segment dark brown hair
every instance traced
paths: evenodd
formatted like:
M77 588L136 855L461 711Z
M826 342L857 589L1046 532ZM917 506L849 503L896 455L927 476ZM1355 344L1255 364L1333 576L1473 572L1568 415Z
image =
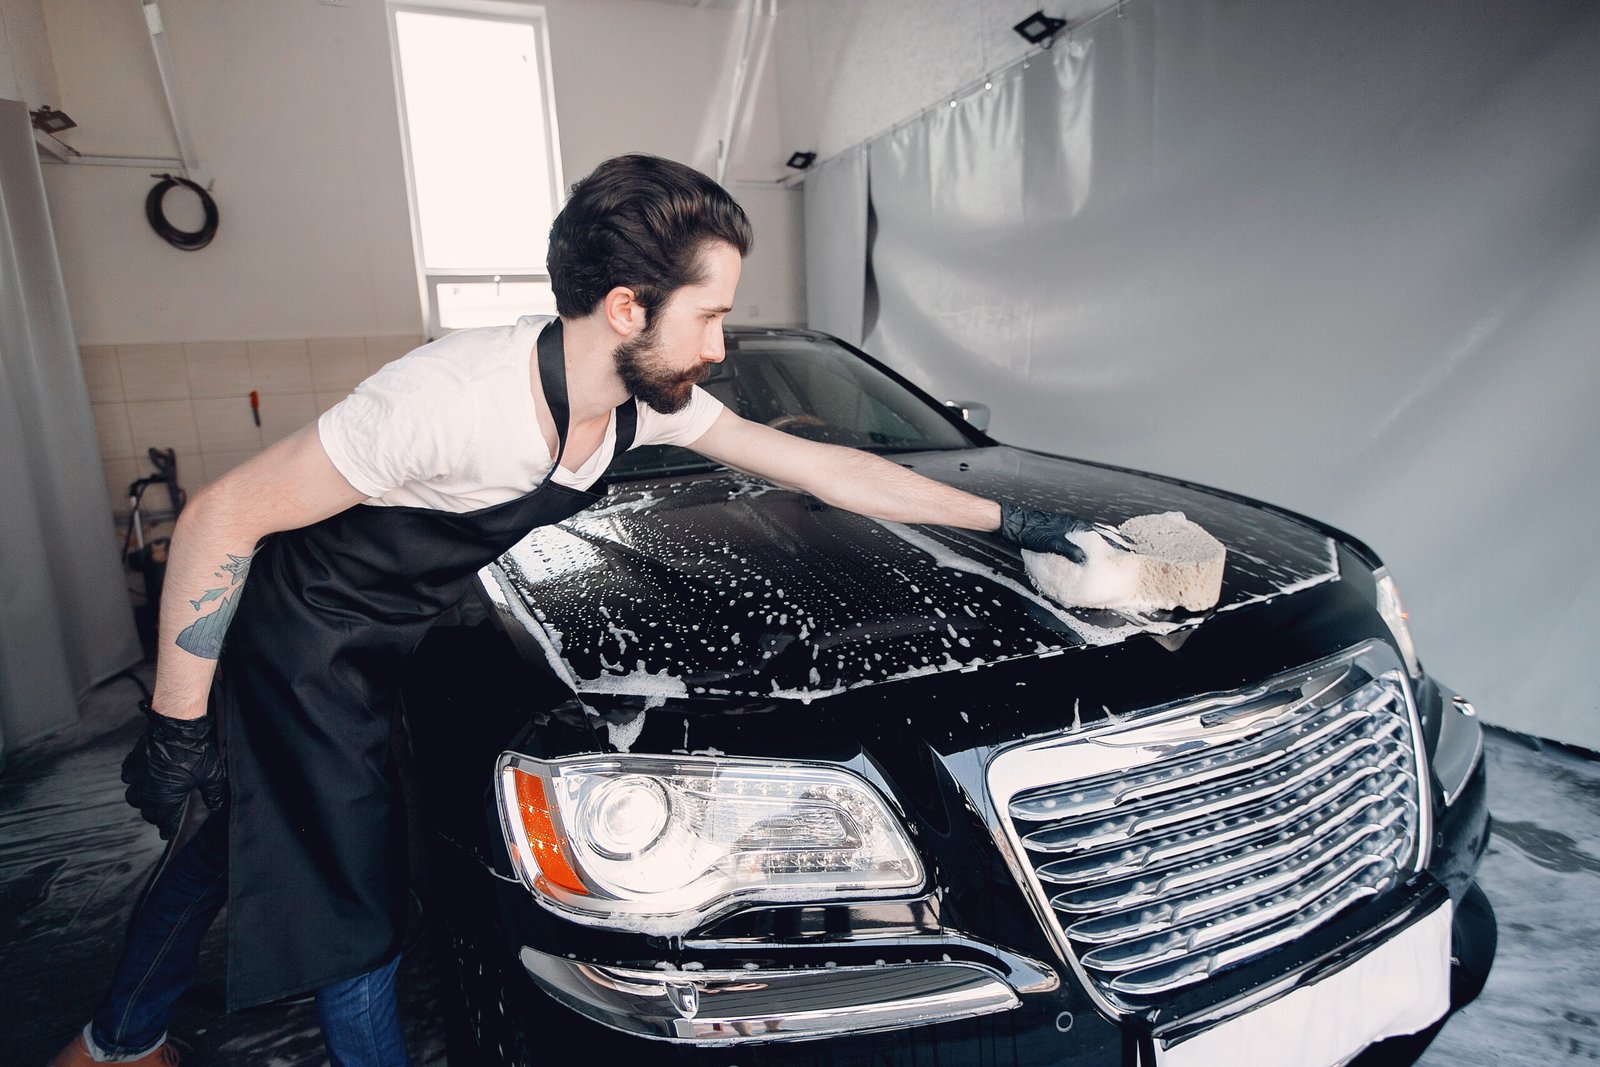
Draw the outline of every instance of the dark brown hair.
M610 158L573 186L569 199L551 226L547 263L559 315L571 318L588 315L614 287L629 287L646 311L647 323L677 288L704 280L703 245L722 240L747 256L754 237L745 212L718 183L686 165L658 157L637 154Z

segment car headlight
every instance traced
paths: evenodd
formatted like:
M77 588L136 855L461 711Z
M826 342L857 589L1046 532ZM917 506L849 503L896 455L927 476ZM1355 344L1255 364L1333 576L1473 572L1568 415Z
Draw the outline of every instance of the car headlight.
M543 902L574 919L666 934L684 933L707 916L733 902L817 900L897 894L921 885L924 871L899 822L875 787L847 770L818 765L725 758L600 756L548 761L508 752L500 757L497 777L502 827L520 878Z
M1388 573L1386 568L1380 567L1374 574L1376 585L1376 607L1389 629L1402 656L1409 675L1414 678L1420 677L1421 670L1407 622L1408 616L1404 610L1395 581Z

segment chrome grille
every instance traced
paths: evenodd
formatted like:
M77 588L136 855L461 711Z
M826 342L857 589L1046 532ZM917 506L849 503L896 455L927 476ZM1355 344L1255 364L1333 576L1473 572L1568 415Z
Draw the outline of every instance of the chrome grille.
M1388 646L1375 643L1247 690L1174 709L1155 709L1048 742L1034 742L1002 753L990 764L989 781L996 806L1007 813L1021 874L1061 948L1111 1010L1133 1011L1300 937L1357 901L1382 893L1421 864L1426 814L1418 785L1418 731L1401 670Z

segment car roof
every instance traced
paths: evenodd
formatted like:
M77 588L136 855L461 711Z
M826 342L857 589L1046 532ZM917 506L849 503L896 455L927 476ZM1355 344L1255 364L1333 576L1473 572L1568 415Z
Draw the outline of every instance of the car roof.
M724 334L743 336L783 336L819 340L835 340L831 335L818 331L797 327L783 327L742 324L724 324Z

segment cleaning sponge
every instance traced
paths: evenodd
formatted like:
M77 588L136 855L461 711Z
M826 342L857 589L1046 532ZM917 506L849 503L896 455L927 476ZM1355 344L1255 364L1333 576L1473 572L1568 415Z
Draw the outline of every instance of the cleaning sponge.
M1133 544L1135 552L1119 551L1093 531L1068 535L1085 550L1087 561L1081 566L1056 553L1021 552L1027 569L1038 589L1068 607L1102 608L1138 612L1183 608L1196 612L1214 607L1220 596L1226 551L1221 543L1179 511L1137 516L1120 525L1119 532Z

